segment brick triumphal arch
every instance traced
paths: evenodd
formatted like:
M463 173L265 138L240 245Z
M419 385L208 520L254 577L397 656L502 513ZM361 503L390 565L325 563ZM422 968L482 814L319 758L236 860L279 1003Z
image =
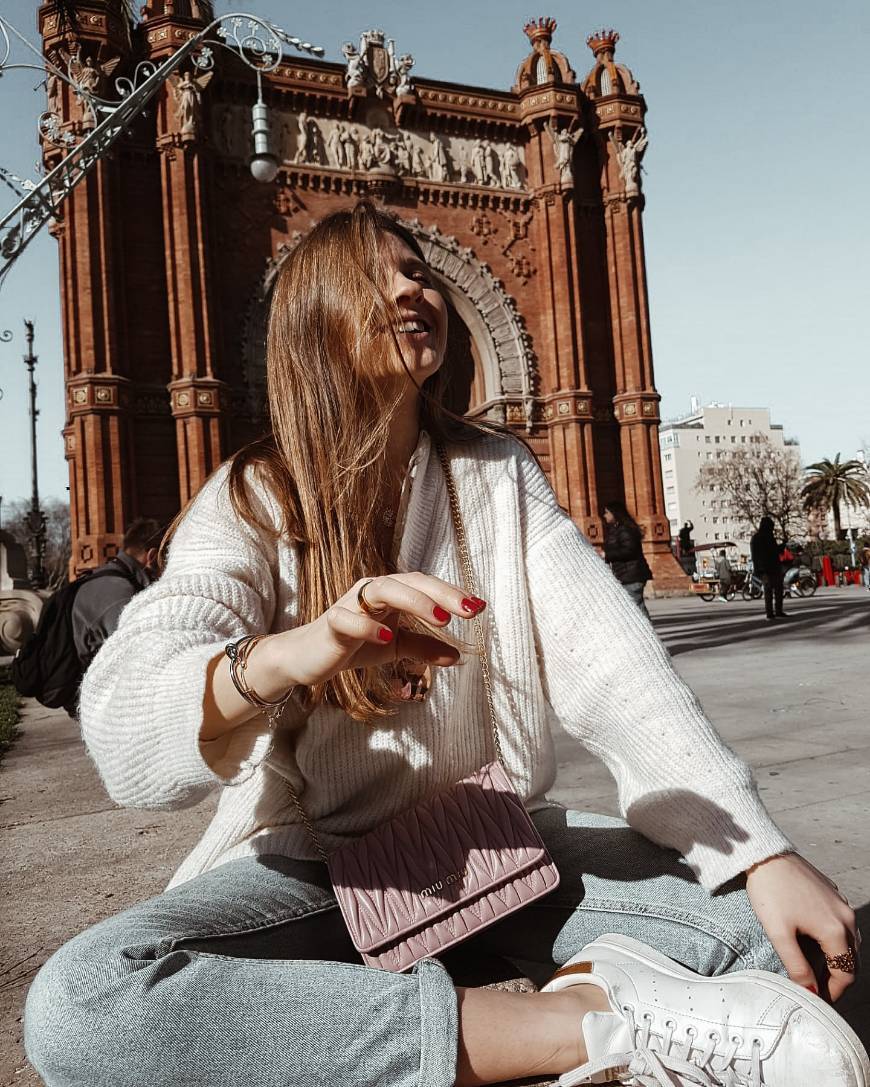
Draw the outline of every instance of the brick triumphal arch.
M641 161L646 144L645 102L630 71L613 58L619 34L603 30L587 39L594 58L588 75L579 82L565 55L552 49L555 21L541 17L524 28L531 47L507 92L416 77L412 59L377 29L342 47L346 64L288 58L263 81L279 174L267 185L250 177L250 117L257 90L251 72L230 56L219 57L212 78L166 84L158 105L72 195L54 231L60 243L68 419L64 433L69 466L75 568L101 563L118 548L125 523L140 514L169 519L227 454L261 432L263 426L265 318L275 273L297 242L324 215L365 195L381 203L414 231L453 306L451 342L466 378L464 409L500 420L521 434L538 454L564 507L594 543L602 540L601 506L619 497L636 513L659 588L675 587L682 577L670 554L658 455L658 396L653 381L643 243ZM118 0L88 0L76 28L63 25L52 0L39 9L46 53L72 53L115 75L145 58L159 62L212 18L206 0L146 0L139 25L129 32ZM68 129L80 131L87 121L67 86L53 105Z

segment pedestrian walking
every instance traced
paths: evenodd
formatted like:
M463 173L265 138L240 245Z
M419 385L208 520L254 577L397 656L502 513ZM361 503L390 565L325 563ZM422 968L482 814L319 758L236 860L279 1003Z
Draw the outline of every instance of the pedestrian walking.
M728 594L730 590L732 582L732 571L724 549L720 549L716 565L716 574L719 584L719 592L716 600L727 603Z
M604 558L618 581L643 612L648 615L644 599L645 583L653 576L643 552L641 530L622 502L615 500L606 505L604 509L605 532L604 547Z
M179 518L161 579L131 601L85 677L80 708L83 733L112 798L128 807L177 808L222 791L215 817L164 893L84 932L51 957L32 983L25 1016L26 1051L47 1087L206 1084L352 1084L356 1087L451 1087L566 1074L566 1084L599 1081L604 1070L628 1083L764 1083L772 1087L865 1087L870 1069L858 1038L820 997L797 936L821 942L835 998L853 981L857 937L854 914L830 882L796 853L764 808L747 767L720 740L653 632L557 501L531 453L516 439L446 413L441 401L449 376L446 301L413 235L367 202L316 225L280 266L266 344L272 432L221 466ZM552 979L541 995L457 986L433 950L408 972L360 965L417 943L436 948L470 933L466 947L506 955ZM556 777L551 717L604 759L617 778L627 822L560 809L544 797ZM525 848L475 860L504 819ZM487 767L504 783L486 794L498 819L482 815L472 785ZM466 867L438 867L430 842L457 843ZM555 869L562 874L558 891L513 913ZM423 698L406 697L405 662L423 668Z
M862 583L869 592L870 590L870 546L865 546L861 552L860 559L862 579Z
M765 611L768 620L773 620L777 617L786 617L783 610L784 576L781 555L781 547L775 537L773 519L765 515L760 521L758 529L751 539L750 546L754 573L761 578L764 590Z

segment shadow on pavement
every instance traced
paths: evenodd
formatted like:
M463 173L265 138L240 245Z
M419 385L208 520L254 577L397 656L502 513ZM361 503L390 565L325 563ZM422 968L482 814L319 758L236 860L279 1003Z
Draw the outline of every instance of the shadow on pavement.
M764 638L770 640L789 634L801 638L814 636L817 627L831 623L833 611L837 611L838 620L835 630L828 630L828 636L843 637L861 629L870 630L870 609L866 600L842 602L833 602L808 610L791 612L786 618L769 622L762 613L745 620L722 624L721 619L711 616L710 629L699 631L696 626L690 630L668 632L667 626L673 623L674 617L664 617L653 624L672 656Z
M738 600L728 603L728 610L722 610L721 605L715 606L715 602L699 602L693 611L681 611L674 614L654 615L652 621L655 628L684 625L694 623L700 618L707 616L711 621L716 622L733 617L735 611L746 619L764 619L764 607L761 601L749 602ZM846 600L821 598L785 599L783 608L787 611L791 607L795 614L825 612L829 615L856 607L867 608L870 603L870 593L865 596Z

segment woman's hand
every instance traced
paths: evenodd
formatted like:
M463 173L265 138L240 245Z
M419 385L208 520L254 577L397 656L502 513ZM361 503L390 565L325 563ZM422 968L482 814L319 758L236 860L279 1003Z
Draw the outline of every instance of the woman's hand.
M321 684L343 670L384 664L398 659L411 659L441 666L451 666L459 660L458 650L435 636L408 630L398 626L399 617L404 614L436 628L446 626L454 616L470 620L486 606L484 602L433 576L416 572L383 576L358 582L328 610L311 623L264 639L251 654L249 668L251 685L266 698L277 697L291 686ZM369 610L380 614L374 617L361 609L357 595L362 585Z
M856 955L860 941L854 912L833 883L806 860L794 853L770 858L747 871L747 892L757 915L792 980L817 992L818 981L798 942L798 934L816 940L825 956L845 955L851 948ZM855 974L833 969L826 985L831 1000L837 1000L855 979Z

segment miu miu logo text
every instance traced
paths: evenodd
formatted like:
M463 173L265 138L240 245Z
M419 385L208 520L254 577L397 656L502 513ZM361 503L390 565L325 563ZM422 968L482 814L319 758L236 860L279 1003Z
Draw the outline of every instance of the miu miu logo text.
M419 894L420 897L426 897L431 896L444 889L462 880L467 874L467 867L463 869L449 874L441 879L423 889Z

